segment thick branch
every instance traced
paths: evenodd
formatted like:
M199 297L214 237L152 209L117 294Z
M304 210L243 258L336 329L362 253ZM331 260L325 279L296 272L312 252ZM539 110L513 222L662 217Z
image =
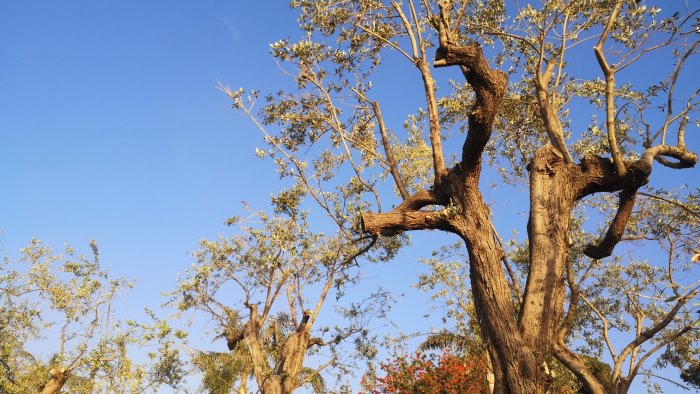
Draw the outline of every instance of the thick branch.
M481 48L478 44L456 45L449 40L450 26L447 16L447 5L441 2L440 7L442 16L438 24L438 31L440 39L440 47L436 50L434 67L460 66L467 81L475 91L476 99L469 115L469 131L462 152L462 170L467 174L473 173L480 163L483 150L491 135L494 120L504 95L508 78L504 72L490 68Z
M594 394L601 394L605 393L605 388L597 379L585 364L585 362L577 355L569 350L563 342L556 342L553 347L555 357L571 371L572 371L581 382L588 388L588 392Z
M694 167L697 162L698 158L697 154L689 151L684 147L677 147L666 145L657 145L646 150L640 160L651 166L652 160L655 160L665 166L676 169L689 168ZM665 157L669 157L677 160L675 163L670 161Z
M451 227L448 221L448 214L444 211L435 211L431 212L417 211L395 211L380 214L370 213L362 213L362 225L363 231L371 234L389 236L398 234L405 231L431 229L438 229L447 231L451 231Z
M618 209L616 214L609 226L608 230L604 238L598 245L590 244L585 247L584 252L588 257L595 259L601 259L610 256L614 248L621 240L634 207L636 196L637 188L627 189L620 192Z

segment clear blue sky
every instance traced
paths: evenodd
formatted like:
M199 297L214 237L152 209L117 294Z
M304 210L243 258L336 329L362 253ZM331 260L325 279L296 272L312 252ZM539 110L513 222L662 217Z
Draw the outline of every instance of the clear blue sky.
M91 238L99 241L104 261L114 273L137 278L140 286L170 287L174 284L175 274L188 264L187 252L194 249L198 239L218 233L225 218L240 211L240 200L260 201L269 195L275 174L253 154L260 137L250 131L247 122L231 111L229 100L215 88L217 80L266 88L279 70L267 54L267 44L296 26L286 6L269 15L249 1L176 1L62 2L46 1L14 2L0 1L0 178L0 248L11 254L34 236L59 249L65 241L81 249Z
M0 1L0 249L11 257L34 236L59 250L65 242L85 251L90 238L99 241L102 260L114 275L137 279L136 290L125 297L124 314L139 313L143 306L161 304L160 292L174 288L177 274L191 264L188 254L196 249L197 240L229 231L221 225L227 217L241 213L240 201L248 200L254 209L266 208L268 195L280 189L272 166L253 155L261 140L248 121L231 110L228 98L214 88L219 80L236 88L241 85L270 92L286 81L268 53L268 44L288 36L299 37L295 15L283 1L202 0L198 1ZM422 301L409 286L415 280L418 252L408 251L391 269L395 291L402 293L395 316L398 322L415 322L415 306ZM388 101L384 110L399 119L419 105L420 95L409 106L400 100ZM507 207L523 214L499 227L506 238L515 221L523 233L526 214L521 206ZM404 85L405 80L384 74L385 91ZM684 174L686 180L698 182L697 171ZM456 72L443 72L451 78L460 78ZM431 325L422 319L416 329ZM495 207L506 208L500 199Z

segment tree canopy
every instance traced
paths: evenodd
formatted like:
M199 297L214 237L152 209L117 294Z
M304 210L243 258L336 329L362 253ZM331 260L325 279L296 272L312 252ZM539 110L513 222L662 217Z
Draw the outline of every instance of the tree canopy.
M698 251L698 189L686 186L669 172L680 169L692 175L698 157L697 80L688 68L698 50L698 11L688 4L669 10L651 2L633 0L512 2L492 0L387 3L377 0L346 2L295 0L290 4L299 11L300 40L283 39L270 45L272 55L297 88L268 93L221 87L232 99L234 108L250 117L269 147L255 152L274 161L281 177L299 185L345 233L381 241L398 238L403 246L409 231L438 230L457 235L466 247L466 258L460 262L468 270L470 297L495 376L495 392L545 393L550 382L548 360L555 359L572 372L588 392L626 392L638 374L654 375L649 364L688 366L697 347L694 315L699 283L693 275ZM491 198L515 204L514 191L529 196L529 218L520 225L528 235L505 244L493 223L494 212L484 194L485 163L501 174ZM423 103L417 108L390 108L404 115L403 124L388 124L385 112L393 92L382 88L385 66L414 88L396 94L416 93ZM603 380L586 357L601 355L605 347L613 368ZM629 338L613 344L612 335L629 333ZM354 216L344 214L347 200L352 201Z

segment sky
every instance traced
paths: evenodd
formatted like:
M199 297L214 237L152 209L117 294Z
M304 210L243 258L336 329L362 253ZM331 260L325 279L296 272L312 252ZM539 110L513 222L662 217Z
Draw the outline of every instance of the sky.
M58 249L66 242L80 249L91 239L98 240L104 261L116 275L138 276L138 283L161 287L172 286L175 273L188 264L187 252L194 250L198 239L218 234L225 219L240 211L240 200L264 200L272 191L269 186L275 177L268 164L254 157L254 148L260 137L242 127L245 121L231 110L229 99L215 88L218 80L244 82L267 88L269 77L279 72L267 53L267 43L294 27L294 18L285 17L286 8L267 16L250 2L220 1L183 2L95 2L79 1L65 2L0 2L0 108L0 175L4 189L0 194L0 248L11 254L35 236ZM266 31L257 25L263 20L281 30Z
M167 300L161 293L175 289L178 275L195 261L190 257L199 240L232 232L222 224L229 217L244 213L241 202L248 201L253 209L268 209L269 196L280 189L273 165L256 157L255 148L264 144L248 120L232 110L230 99L215 88L220 80L223 84L273 91L288 82L268 52L268 44L289 36L298 37L296 17L283 2L268 2L203 0L198 2L134 1L105 2L73 1L0 2L0 200L0 252L16 260L22 247L35 237L61 253L65 243L87 254L89 240L98 241L101 261L113 277L135 279L136 287L121 296L116 306L123 317L139 319L145 306L156 307ZM418 296L411 288L419 256L408 253L401 258L413 268L393 273L394 290L409 300L397 306L396 324L415 320L413 314ZM201 346L217 348L204 339ZM192 333L194 342L205 333ZM381 279L371 274L369 281ZM52 349L44 348L46 358Z
M263 145L247 119L232 111L230 100L216 88L218 82L270 92L289 82L269 54L268 44L285 37L299 37L295 14L281 1L258 2L237 0L163 1L0 1L0 251L12 257L34 237L60 251L64 243L87 252L89 240L98 240L102 261L112 275L136 279L136 288L123 296L121 311L125 316L140 314L144 306L163 303L162 292L174 289L178 275L193 262L189 254L196 249L198 240L230 232L223 224L226 218L242 213L241 201L249 201L253 209L265 209L270 194L280 189L272 163L256 158L255 148ZM409 287L421 267L417 258L427 255L427 248L405 252L398 258L389 280L375 278L402 294L392 316L398 324L416 324L417 330L431 326L429 321L416 322L415 305L423 305L425 298ZM417 106L399 94L382 110L402 117ZM516 221L522 226L527 211L516 202L507 207L516 217L504 221L506 226ZM402 88L406 80L386 73L383 82L385 91ZM415 235L428 244L433 244L433 235ZM685 174L686 180L697 184L697 172Z

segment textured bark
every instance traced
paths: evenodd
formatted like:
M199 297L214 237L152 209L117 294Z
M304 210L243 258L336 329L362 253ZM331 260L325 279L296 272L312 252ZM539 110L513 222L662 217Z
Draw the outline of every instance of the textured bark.
M440 45L436 53L434 67L458 66L475 92L475 100L469 114L469 128L461 153L461 162L437 176L431 190L421 191L409 197L393 211L386 213L363 213L362 230L375 235L391 236L403 231L435 229L456 233L465 241L469 257L471 287L482 335L487 344L495 378L494 393L546 393L549 379L543 368L545 355L553 354L573 372L594 393L602 392L603 387L580 358L564 346L575 308L565 316L567 270L571 244L569 233L571 213L577 202L588 195L600 192L620 192L620 207L600 245L587 249L591 256L608 256L622 237L634 205L634 197L637 189L648 182L653 160L678 168L694 166L698 156L684 148L662 145L647 149L638 161L623 162L625 171L618 171L611 159L587 155L579 164L573 163L561 138L558 149L548 145L539 148L530 165L530 214L528 228L530 262L525 294L518 314L501 262L504 252L495 238L488 207L478 189L483 150L491 137L494 121L505 92L508 77L505 73L490 68L479 45L472 44L460 46L449 41L448 13L441 2L441 14L438 26ZM438 126L431 123L431 137L439 132ZM541 114L545 121L552 116L560 134L554 114ZM441 210L423 210L430 206L443 206ZM671 164L666 157L678 160ZM437 121L437 117L431 116L431 122ZM543 94L541 100L549 99Z
M241 331L227 336L227 346L231 350L235 347L238 341L243 340L250 354L253 365L253 374L262 394L290 394L298 387L299 379L307 349L314 344L318 344L318 340L314 339L310 344L309 326L307 324L311 315L311 311L304 311L300 325L295 332L286 338L277 365L271 368L264 346L260 338L260 331L262 327L258 313L257 305L251 303L248 307L250 312L250 318Z
M515 316L515 307L505 275L499 263L504 252L495 241L490 225L489 210L477 188L469 188L460 200L463 204L463 212L469 213L453 218L455 231L464 240L468 250L470 267L470 281L481 331L488 344L489 352L493 365L495 380L494 392L531 393L544 392L537 385L538 365L534 353L525 345L518 331Z
M70 373L64 369L57 370L52 370L51 377L42 390L40 394L58 394L69 378L70 377Z
M604 394L606 390L604 386L597 379L588 368L580 357L571 351L562 343L555 343L553 348L555 357L575 375L586 387L590 394Z
M575 190L570 182L571 172L575 170L575 166L565 164L561 157L550 144L538 150L530 167L530 213L528 225L528 234L530 246L530 267L519 322L519 327L525 341L536 353L539 359L549 352L563 315L563 307L565 300L565 271L569 246L569 226L571 211L575 202Z

